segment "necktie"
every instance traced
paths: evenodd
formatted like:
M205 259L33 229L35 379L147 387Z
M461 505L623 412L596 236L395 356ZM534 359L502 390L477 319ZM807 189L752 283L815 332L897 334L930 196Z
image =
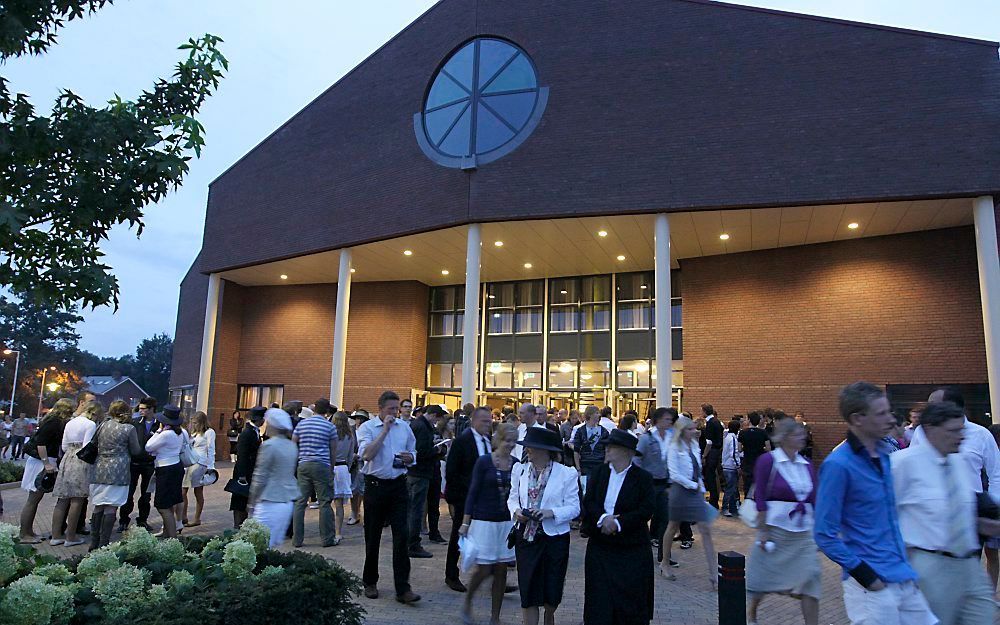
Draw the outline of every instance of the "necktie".
M948 515L946 542L946 550L956 555L964 555L973 550L974 546L969 544L968 537L968 517L960 496L958 482L954 472L959 469L950 456L946 457L942 466L944 470L949 507L952 512Z

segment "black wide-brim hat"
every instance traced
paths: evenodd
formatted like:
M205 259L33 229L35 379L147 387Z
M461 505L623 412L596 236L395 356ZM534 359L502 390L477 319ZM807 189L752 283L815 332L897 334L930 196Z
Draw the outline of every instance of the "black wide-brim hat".
M48 472L43 470L36 477L35 482L35 486L38 491L45 493L50 493L53 491L57 476L57 472Z
M524 438L516 443L526 448L535 448L558 452L563 452L562 440L561 435L546 428L531 426L527 430Z
M617 428L611 431L609 438L606 441L606 446L615 445L626 448L634 452L636 456L641 457L642 453L637 450L638 439L634 436L625 430Z
M156 419L162 423L169 426L178 426L183 422L183 418L181 415L181 410L179 407L172 405L165 405L162 412L156 415Z

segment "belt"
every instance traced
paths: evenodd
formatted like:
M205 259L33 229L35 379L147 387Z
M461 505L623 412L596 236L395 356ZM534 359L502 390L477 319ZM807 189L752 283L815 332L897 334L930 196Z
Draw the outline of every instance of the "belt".
M910 547L913 549L924 552L943 556L954 559L968 559L974 557L979 557L981 551L977 550L971 551L964 555L956 554L942 550L934 550L917 547Z
M670 484L670 480L667 478L654 478L651 483L655 486L668 485Z
M405 480L406 476L405 474L394 478L381 478L374 476L365 474L365 478L366 484L392 484L401 481Z
M334 466L346 466L349 464L346 462L336 462L335 461Z

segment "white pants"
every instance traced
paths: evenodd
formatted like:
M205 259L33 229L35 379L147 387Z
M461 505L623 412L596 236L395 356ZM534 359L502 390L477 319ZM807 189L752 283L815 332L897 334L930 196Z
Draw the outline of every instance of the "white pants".
M913 549L908 553L908 560L920 578L919 584L929 604L943 625L977 625L981 623L992 625L998 610L993 598L992 584L978 557L957 559Z
M282 502L258 501L254 507L253 517L269 528L270 532L269 548L275 548L283 542L292 517L294 502Z
M940 622L930 609L926 600L915 582L887 583L885 589L878 591L870 591L863 587L855 580L849 577L842 582L844 592L843 597L848 618L852 625L935 625Z

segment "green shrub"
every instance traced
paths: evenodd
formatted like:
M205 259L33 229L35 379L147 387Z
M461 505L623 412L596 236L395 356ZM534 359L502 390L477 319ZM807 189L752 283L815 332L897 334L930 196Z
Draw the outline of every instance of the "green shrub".
M63 625L69 622L74 613L72 590L65 586L50 584L43 577L36 575L28 575L17 580L4 590L3 597L0 601L0 623L7 625Z
M0 464L0 484L15 482L20 482L23 476L24 471L24 467L11 461L2 461Z

